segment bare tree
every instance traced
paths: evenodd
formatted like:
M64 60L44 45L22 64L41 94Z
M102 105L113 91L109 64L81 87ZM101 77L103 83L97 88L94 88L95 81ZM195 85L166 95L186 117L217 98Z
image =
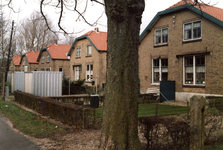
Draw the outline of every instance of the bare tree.
M18 27L17 25L17 47L20 52L22 51L39 50L43 48L51 43L56 42L54 41L58 38L57 37L55 34L48 30L44 20L42 16L36 12L33 12L29 18L28 19L24 19ZM51 29L52 27L52 25L51 20L50 22L48 18L48 24Z

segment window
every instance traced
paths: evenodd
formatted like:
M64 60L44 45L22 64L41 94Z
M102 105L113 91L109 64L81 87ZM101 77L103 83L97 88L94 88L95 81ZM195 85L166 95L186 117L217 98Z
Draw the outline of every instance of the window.
M77 65L79 66L73 66L74 73L75 79L75 80L79 80L81 76L81 65Z
M47 58L47 62L50 62L50 55L48 53Z
M184 24L184 40L200 39L201 37L201 21L195 21L197 22L193 22Z
M42 56L42 61L40 62L44 63L44 56Z
M92 56L92 46L90 45L88 45L87 48L86 56Z
M76 50L76 57L81 57L81 47L78 47Z
M168 79L168 59L164 58L166 59L153 59L152 61L153 69L152 67L153 71L153 75L152 73L153 78L152 79L152 83L159 83L159 81L167 81Z
M203 55L199 56L192 56L184 57L184 84L189 85L205 85L205 56Z
M89 81L93 80L93 65L91 64L92 65L87 65L86 68L86 80Z
M40 68L40 71L45 71L44 68Z
M23 60L23 67L25 64L25 60Z
M46 71L51 71L51 68L46 68Z
M160 29L155 31L155 45L160 45L169 43L168 42L168 28L164 28L166 29Z
M62 72L63 70L63 68L59 68L59 71Z

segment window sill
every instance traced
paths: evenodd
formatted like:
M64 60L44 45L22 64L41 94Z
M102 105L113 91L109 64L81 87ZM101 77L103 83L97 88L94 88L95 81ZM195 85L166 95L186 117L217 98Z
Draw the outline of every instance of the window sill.
M87 83L92 83L92 81L84 81Z
M154 45L154 48L166 46L168 46L168 43L164 44Z
M92 57L92 55L86 55L88 56L84 56L87 57Z
M182 43L186 43L195 42L202 41L202 38L198 38L200 39L193 39L187 40L183 40Z
M76 59L80 59L82 57L76 57Z
M159 83L153 83L150 85L155 86L159 86L161 84Z
M183 87L194 88L205 88L205 85L183 85Z

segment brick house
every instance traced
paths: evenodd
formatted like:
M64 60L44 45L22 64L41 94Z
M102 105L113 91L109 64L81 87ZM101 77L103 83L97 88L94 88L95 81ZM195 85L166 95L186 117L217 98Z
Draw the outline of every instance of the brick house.
M39 54L37 58L38 64L38 71L63 71L65 77L70 75L69 64L70 66L70 60L67 54L70 49L71 45L57 44L51 44L46 47L40 50Z
M165 10L157 13L157 14L140 35L139 56L139 67L140 89L143 94L149 89L159 89L160 81L164 81L171 80L175 81L176 100L188 100L192 95L196 94L205 95L209 94L216 95L223 95L223 70L222 66L223 62L222 55L223 57L223 9L211 6L207 6L203 4L198 5L194 5L194 2L190 0L182 0Z
M38 67L37 56L38 58L39 52L40 51L30 51L26 53L21 56L20 63L20 71L37 71Z
M17 55L15 56L11 59L9 70L10 71L20 71L21 69L20 68L20 64L21 56Z
M85 79L86 79L85 83L90 86L92 82L92 80L97 81L97 86L101 86L103 85L101 84L106 82L106 67L107 47L107 33L98 31L98 28L96 28L95 31L90 31L85 34L81 36L76 38L72 45L68 54L70 57L70 71L72 78L72 80Z

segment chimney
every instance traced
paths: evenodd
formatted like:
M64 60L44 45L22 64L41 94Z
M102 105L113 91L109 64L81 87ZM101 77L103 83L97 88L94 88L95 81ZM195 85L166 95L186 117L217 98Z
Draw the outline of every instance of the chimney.
M95 32L99 33L99 28L97 27L93 30L95 30Z

